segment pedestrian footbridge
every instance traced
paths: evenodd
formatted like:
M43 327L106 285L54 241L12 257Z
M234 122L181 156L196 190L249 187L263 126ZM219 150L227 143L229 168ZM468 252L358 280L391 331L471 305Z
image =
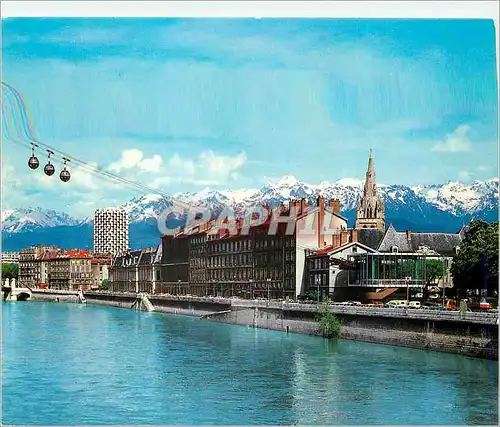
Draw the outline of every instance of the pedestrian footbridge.
M17 287L13 288L9 286L2 286L3 299L6 301L24 301L30 299L32 296L32 291L28 288L19 288Z

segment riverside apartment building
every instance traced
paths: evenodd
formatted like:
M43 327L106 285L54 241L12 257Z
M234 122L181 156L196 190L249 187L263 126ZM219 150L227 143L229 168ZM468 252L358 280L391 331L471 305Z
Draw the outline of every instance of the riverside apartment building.
M292 201L270 210L272 215L260 225L248 227L248 218L235 219L236 233L224 229L226 219L210 221L193 227L189 227L174 236L163 236L162 271L160 288L162 293L226 296L240 296L254 298L294 298L303 291L305 283L305 264L306 250L320 249L332 243L335 235L347 229L347 219L340 215L340 200L326 200L321 196L316 199L316 205L308 204L305 199ZM289 233L288 224L283 222L273 225L272 214L288 217L292 208L298 213L291 219L293 232ZM269 232L276 226L275 232Z

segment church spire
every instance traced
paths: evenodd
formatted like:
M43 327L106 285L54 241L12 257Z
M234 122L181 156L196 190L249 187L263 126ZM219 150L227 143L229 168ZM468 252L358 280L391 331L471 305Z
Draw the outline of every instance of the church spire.
M385 211L384 204L378 192L375 180L375 174L372 149L370 147L370 150L365 182L361 199L357 202L356 223L356 228L378 228L385 232Z
M375 175L372 149L370 149L368 164L364 188L363 197L372 197L376 195L377 191L375 181Z

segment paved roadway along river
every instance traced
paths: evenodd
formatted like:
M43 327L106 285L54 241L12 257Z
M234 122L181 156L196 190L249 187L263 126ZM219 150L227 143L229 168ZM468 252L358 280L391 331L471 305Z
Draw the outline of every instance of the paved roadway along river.
M498 362L420 350L341 340L335 342L316 337L206 322L193 318L95 306L34 302L2 303L3 360L2 369L3 392L2 419L3 424L75 425L92 424L148 425L255 424L496 424L498 420Z

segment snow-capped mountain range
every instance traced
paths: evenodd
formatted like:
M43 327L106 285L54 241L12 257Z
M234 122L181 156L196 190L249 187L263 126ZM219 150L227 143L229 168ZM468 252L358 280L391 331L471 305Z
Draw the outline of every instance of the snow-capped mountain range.
M26 209L9 209L1 212L1 228L2 232L7 232L14 233L32 231L41 228L47 228L59 226L76 226L86 221L83 219L75 219L65 213L56 212L56 211L39 208L28 208Z
M394 224L398 228L410 228L416 231L451 231L474 218L495 220L498 216L499 179L496 178L484 181L476 181L471 184L456 182L448 182L444 184L409 187L400 185L378 185L386 207L386 222ZM226 207L242 210L249 206L267 203L271 206L293 199L305 198L312 204L320 194L327 199L336 198L340 199L343 213L349 220L351 224L354 219L356 200L362 195L363 181L354 179L344 179L331 183L325 182L315 185L300 182L292 176L285 176L276 182L267 184L258 189L226 190L205 189L194 193L177 193L171 197L191 205L208 207L217 212ZM3 235L11 238L17 234L27 233L33 236L38 230L71 228L78 227L84 229L92 227L92 218L73 218L66 214L39 208L30 209L11 209L1 212L1 228ZM139 224L149 223L168 207L172 206L172 199L153 194L131 199L122 205L129 213L129 219L132 227ZM131 240L135 233L131 230Z

